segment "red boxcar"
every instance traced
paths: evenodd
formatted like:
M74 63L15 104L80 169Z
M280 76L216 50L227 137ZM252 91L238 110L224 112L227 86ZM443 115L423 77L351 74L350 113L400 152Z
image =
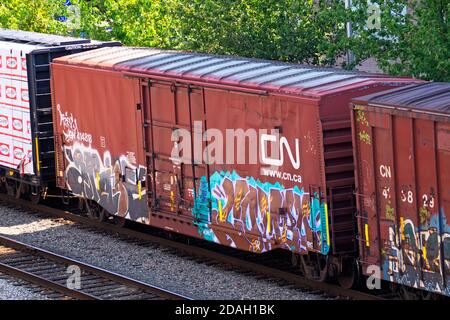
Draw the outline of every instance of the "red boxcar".
M414 287L450 295L450 196L450 83L430 83L405 87L356 99L353 103L353 113L355 156L356 161L358 222L361 238L360 254L364 272L371 273L367 271L369 266L380 266L380 278Z
M233 57L133 48L110 48L58 59L52 65L58 185L98 203L110 213L159 227L249 251L260 252L281 248L296 252L339 253L356 254L355 206L353 201L354 175L349 103L352 98L408 84L415 80L274 62Z

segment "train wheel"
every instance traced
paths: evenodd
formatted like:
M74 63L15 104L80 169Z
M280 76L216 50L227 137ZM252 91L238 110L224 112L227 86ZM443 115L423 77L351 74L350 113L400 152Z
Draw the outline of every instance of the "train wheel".
M109 219L110 215L108 211L104 208L101 208L98 215L98 219L100 222L104 222Z
M95 220L102 222L106 220L107 214L106 210L100 206L97 202L89 200L86 199L86 202L87 216L92 219Z
M7 195L16 197L17 192L17 182L13 180L7 179L6 178L5 185Z
M444 297L436 293L428 291L422 290L421 289L420 295L422 300L442 300L443 298Z
M95 218L95 213L96 209L95 206L93 206L90 200L86 199L85 198L85 203L86 215L88 218L93 219Z
M7 193L6 186L6 177L2 176L1 178L0 176L0 192L5 194Z
M405 285L401 285L399 291L399 293L402 299L407 300L420 300L421 298L420 296L415 289Z
M30 201L34 204L38 204L41 200L42 190L38 187L31 186L30 189L29 196L28 196Z
M342 264L342 268L341 272L338 273L337 280L341 287L345 288L346 289L350 289L356 287L359 282L360 275L359 273L359 269L354 259L350 258L351 259L345 259L341 262Z
M298 254L294 253L292 253L291 258L291 263L293 267L298 267L299 265L299 259Z
M322 282L326 280L328 276L328 257L318 254L309 254L305 255L300 255L300 261L301 269L306 278L311 280L318 281Z
M124 218L117 215L116 214L113 218L113 220L114 224L118 226L119 227L125 227L127 223L127 220Z
M87 214L87 200L85 198L79 197L78 200L78 214L82 216L86 216Z

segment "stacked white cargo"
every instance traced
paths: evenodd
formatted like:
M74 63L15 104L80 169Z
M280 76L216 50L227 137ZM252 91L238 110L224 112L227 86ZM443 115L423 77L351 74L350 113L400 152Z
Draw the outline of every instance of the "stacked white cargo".
M17 43L0 41L0 165L18 170L23 174L34 174L32 151L32 142L30 118L30 107L28 91L28 78L26 60L26 54L37 48L36 46Z

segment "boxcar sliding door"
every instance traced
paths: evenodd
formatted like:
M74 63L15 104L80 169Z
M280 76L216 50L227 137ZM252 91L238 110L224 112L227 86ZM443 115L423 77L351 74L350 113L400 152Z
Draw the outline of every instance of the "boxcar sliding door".
M206 126L203 96L203 89L174 83L155 81L142 81L142 109L144 122L143 126L145 141L145 149L148 172L149 207L154 211L182 218L209 220L209 206L194 209L194 200L202 197L206 199L209 197L209 182L205 178L209 176L208 167L202 161L202 151L204 146L202 140L202 133Z

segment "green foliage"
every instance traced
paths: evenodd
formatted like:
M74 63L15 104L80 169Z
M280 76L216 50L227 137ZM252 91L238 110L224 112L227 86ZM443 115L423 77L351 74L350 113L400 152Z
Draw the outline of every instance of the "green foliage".
M67 30L65 25L55 19L55 15L64 15L67 9L63 6L64 2L60 0L0 0L0 26L4 28L15 29L19 29L29 31L43 32L57 34L66 34Z
M367 21L363 20L365 13L367 18L367 2L363 0L355 0L354 20L356 28L354 41L351 46L357 54L358 58L363 59L370 56L376 57L382 69L389 74L415 77L427 80L444 81L450 81L450 28L449 24L450 4L449 0L402 0L388 1L380 0L372 1L380 4L381 12L381 29L367 30Z
M81 35L101 40L118 40L127 45L160 47L281 60L327 66L332 65L350 49L355 53L355 64L343 66L349 70L368 57L375 57L382 69L390 74L412 76L429 80L450 81L450 40L448 20L450 5L449 0L371 0L380 4L381 12L380 28L375 29L368 27L373 22L367 0L353 0L352 10L344 9L344 1L314 0L71 0L80 6L81 18L78 26L70 28L65 24L55 20L55 16L67 14L67 7L63 6L64 0L0 0L0 27L53 33ZM352 21L354 36L350 39L346 37L345 26L346 21ZM404 14L406 4L411 10Z
M262 58L327 65L333 64L336 57L344 53L345 33L345 25L342 18L345 14L343 3L339 1L321 2L317 9L311 1L287 0L266 1L254 0L186 0L178 3L177 14L180 23L179 30L182 41L179 47L208 52L248 56Z
M126 45L143 46L153 46L166 48L175 46L176 42L174 37L175 31L173 26L175 17L172 9L180 0L104 0L80 1L74 2L80 4L81 10L81 31L85 31L89 37L100 40L119 40Z

